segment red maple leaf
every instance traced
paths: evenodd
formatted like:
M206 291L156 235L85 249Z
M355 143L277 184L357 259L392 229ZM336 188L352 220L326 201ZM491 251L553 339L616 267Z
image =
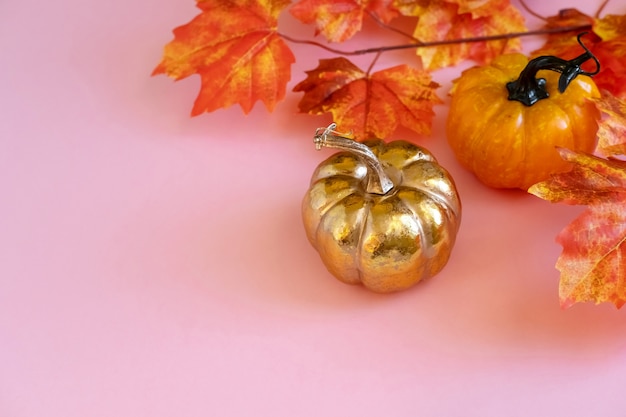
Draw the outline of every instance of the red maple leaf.
M370 74L363 71L345 58L320 60L318 68L307 72L308 77L293 88L295 92L305 92L298 106L301 112L312 114L332 113L334 121L345 130L351 130L355 137L362 138L373 136L386 139L400 124L421 134L429 134L434 113L432 107L442 102L435 92L439 85L433 81L427 72L414 69L406 65L401 65Z
M610 160L559 148L562 157L574 165L569 172L554 175L551 179L534 185L529 189L530 193L552 202L587 205L587 209L558 235L557 242L563 246L563 250L556 264L556 268L561 272L559 291L562 306L567 307L577 302L590 301L597 303L604 302L611 302L619 308L626 302L626 161Z
M192 111L192 115L209 112L238 103L245 113L249 112L256 101L261 100L271 112L277 102L283 99L287 83L291 77L290 68L295 59L291 51L277 32L277 19L279 12L289 4L288 0L265 1L243 0L222 1L218 0L198 0L197 5L202 12L188 23L174 30L175 39L165 46L163 59L153 71L153 75L164 73L177 80L185 78L193 74L199 74L201 78L201 88Z

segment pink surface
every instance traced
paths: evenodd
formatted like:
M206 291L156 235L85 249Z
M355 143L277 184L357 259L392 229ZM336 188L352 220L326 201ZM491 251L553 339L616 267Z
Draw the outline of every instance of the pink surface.
M610 305L578 305L564 312L558 307L555 235L580 212L580 208L552 205L524 193L488 190L457 165L442 135L447 108L439 105L432 138L418 138L404 130L396 134L427 146L454 175L464 204L463 223L451 261L439 276L402 294L382 296L340 283L329 275L306 240L300 218L300 202L315 166L331 152L316 152L311 141L314 129L331 121L294 113L300 95L290 93L271 116L260 104L246 118L237 107L192 119L187 117L198 87L198 78L176 83L164 77L149 78L174 27L196 15L193 0L31 2L7 0L0 3L0 143L0 386L0 417L82 416L382 416L624 416L626 403L626 317ZM290 88L326 54L311 47L293 46L298 58ZM596 1L527 1L528 5L545 15L569 5L593 14ZM444 97L459 68L435 74ZM409 57L406 53L384 55L380 66ZM284 17L290 31L305 35L311 32ZM615 0L606 12L626 12Z

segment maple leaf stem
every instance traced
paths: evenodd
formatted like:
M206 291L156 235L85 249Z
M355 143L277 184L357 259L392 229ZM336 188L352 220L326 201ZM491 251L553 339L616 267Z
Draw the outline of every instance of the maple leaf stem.
M521 2L520 3L526 12L535 17L541 20L546 21L547 21L547 18L543 17L545 16L542 16L533 10L526 4L524 0L518 0Z
M381 27L385 29L403 36L415 42L422 43L412 35L382 21L377 14L368 10L366 11L372 20Z
M428 42L414 43L383 46L350 51L336 49L315 41L298 39L292 37L278 31L277 35L290 42L300 44L306 44L318 47L333 53L344 56L349 56L362 55L374 53L381 53L390 51L417 48L431 47L456 44L481 42L508 39L531 36L582 31L587 31L591 29L591 24L580 25L549 28L523 32L516 32L494 35L464 38L450 39Z
M278 36L279 36L287 41L298 44L302 44L314 46L339 55L347 56L354 55L359 55L354 51L344 51L330 47L321 43L314 41L309 40L297 39L280 32L277 32Z
M609 2L609 0L604 0L603 2L598 9L595 15L596 18L599 18L600 16L600 15L605 7Z
M378 52L375 56L367 70L366 74L367 74L368 78L370 74L374 67L374 66L380 57L382 53L383 52Z

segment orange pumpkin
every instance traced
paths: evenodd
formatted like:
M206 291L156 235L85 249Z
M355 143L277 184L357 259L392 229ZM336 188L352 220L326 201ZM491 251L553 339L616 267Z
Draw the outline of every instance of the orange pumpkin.
M447 121L447 135L449 144L460 163L477 176L480 181L489 186L499 188L519 188L523 189L548 178L550 174L567 170L569 166L558 154L556 146L578 151L593 152L596 142L597 122L601 114L589 99L601 96L590 75L599 72L599 63L587 49L583 55L569 61L550 56L539 57L530 61L522 54L508 54L497 57L490 65L468 69L454 83L451 92L452 98ZM581 64L593 58L598 68L592 73L582 70Z

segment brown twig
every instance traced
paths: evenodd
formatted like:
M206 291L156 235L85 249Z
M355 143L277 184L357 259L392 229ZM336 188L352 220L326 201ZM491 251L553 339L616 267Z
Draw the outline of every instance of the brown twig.
M423 43L418 39L414 37L414 36L399 29L382 21L378 15L373 12L366 10L366 12L373 21L381 27L391 32L396 33L413 41L417 43Z
M373 68L380 56L381 56L382 52L378 52L375 56L367 70L366 74L369 76Z
M465 43L470 43L509 39L529 36L533 36L549 34L573 32L579 32L591 30L591 25L582 25L540 29L531 31L521 32L514 32L495 35L464 38L444 40L427 42L383 46L350 51L346 51L330 47L319 42L308 40L297 39L282 33L278 32L278 35L290 42L300 44L306 44L318 47L328 51L339 55L348 56L362 55L374 53L379 53L397 50L422 48Z
M604 0L602 4L600 6L595 15L595 18L599 18L600 16L600 15L605 7L609 2L609 0Z
M535 17L541 20L546 21L547 21L547 18L539 14L533 10L526 4L524 0L519 0L520 3L526 12Z

